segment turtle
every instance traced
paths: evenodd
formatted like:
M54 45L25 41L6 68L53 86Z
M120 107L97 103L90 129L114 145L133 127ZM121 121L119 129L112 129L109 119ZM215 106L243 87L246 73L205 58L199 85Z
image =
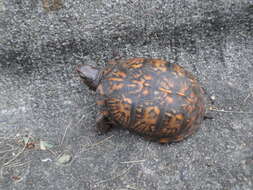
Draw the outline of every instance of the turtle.
M147 139L161 143L168 143L177 142L182 140L196 132L204 119L206 111L206 96L204 88L200 84L194 75L178 64L169 62L158 58L149 58L137 57L135 58L121 59L109 61L107 66L103 69L99 69L93 66L86 64L78 65L77 70L78 74L86 85L97 94L96 102L100 110L97 115L96 120L96 127L99 132L103 134L113 127L125 128L146 138Z

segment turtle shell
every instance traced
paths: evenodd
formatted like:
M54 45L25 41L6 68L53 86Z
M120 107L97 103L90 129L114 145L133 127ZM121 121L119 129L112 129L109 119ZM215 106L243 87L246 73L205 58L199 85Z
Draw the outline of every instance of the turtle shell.
M99 97L103 99L103 106L108 113L108 117L115 125L126 128L150 139L156 140L163 143L179 141L190 135L198 129L205 113L205 95L203 90L194 76L179 65L170 63L163 60L157 59L134 58L132 59L113 61L103 72L103 76L97 90Z

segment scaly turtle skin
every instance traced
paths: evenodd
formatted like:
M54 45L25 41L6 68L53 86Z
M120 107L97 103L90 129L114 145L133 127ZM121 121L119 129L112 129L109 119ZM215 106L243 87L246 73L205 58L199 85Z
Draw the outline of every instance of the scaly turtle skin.
M102 108L97 119L97 128L102 132L107 131L110 127L114 126L126 128L143 136L161 143L176 142L182 140L192 134L199 128L200 124L204 117L205 113L205 94L202 88L194 76L179 65L170 63L159 59L133 58L132 59L111 61L106 68L100 71L97 69L88 65L80 65L77 69L81 77L89 88L96 91L98 95L97 103Z

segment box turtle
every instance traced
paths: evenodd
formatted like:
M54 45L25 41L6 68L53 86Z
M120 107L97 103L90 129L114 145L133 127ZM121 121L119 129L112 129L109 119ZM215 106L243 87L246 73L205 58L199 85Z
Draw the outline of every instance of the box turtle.
M130 59L110 61L105 69L100 70L94 67L87 65L79 65L77 70L84 83L92 90L96 91L98 96L97 100L97 104L100 108L96 123L97 129L101 132L105 132L113 126L121 127L137 133L151 140L157 141L161 143L177 142L191 135L199 128L200 124L204 117L205 113L205 94L203 89L193 75L180 66L160 59L142 58L132 58Z

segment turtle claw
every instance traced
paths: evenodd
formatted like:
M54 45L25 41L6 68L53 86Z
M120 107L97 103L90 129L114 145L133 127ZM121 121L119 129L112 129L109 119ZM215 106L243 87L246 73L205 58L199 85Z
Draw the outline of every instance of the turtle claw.
M105 134L112 128L112 124L110 123L108 119L104 113L103 113L99 114L99 115L96 120L96 130L99 135L101 135Z
M209 119L214 119L213 115L210 113L206 113L206 116L205 114L203 118L204 120Z

